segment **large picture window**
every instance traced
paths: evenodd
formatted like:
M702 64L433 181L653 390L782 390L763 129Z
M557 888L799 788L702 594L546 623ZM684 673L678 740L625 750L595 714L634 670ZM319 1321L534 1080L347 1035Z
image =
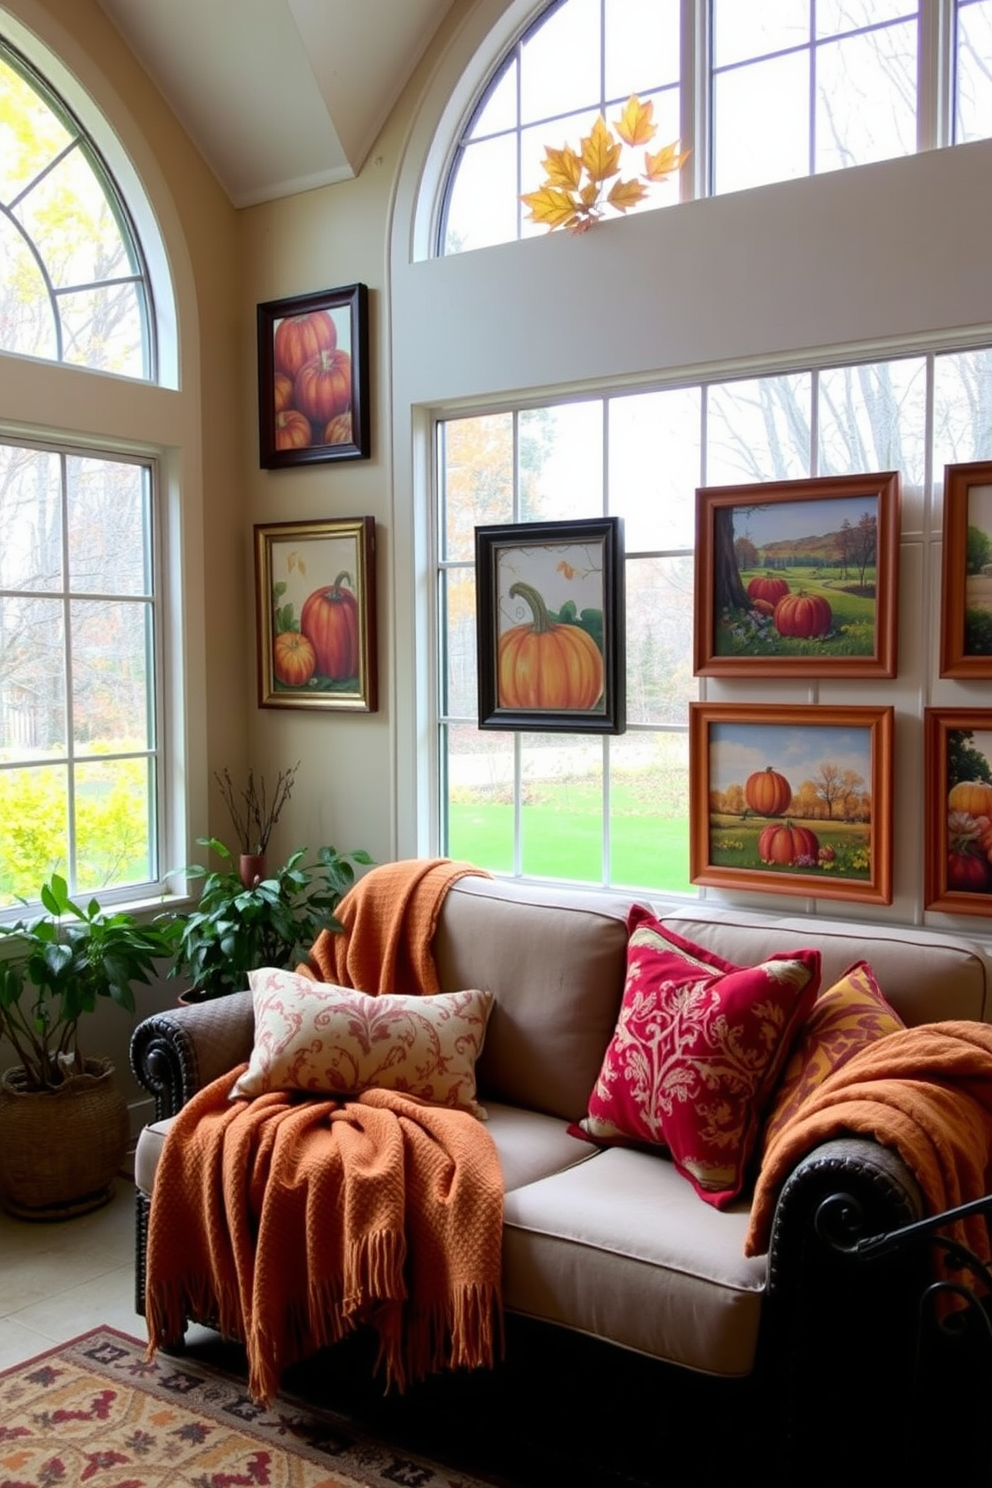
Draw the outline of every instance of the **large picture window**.
M443 851L500 872L675 894L696 892L689 880L688 703L701 694L692 669L694 512L696 487L897 469L901 472L905 508L917 526L945 464L992 457L992 350L975 350L791 371L749 379L617 392L534 408L455 416L438 422L439 744ZM603 516L624 517L626 560L627 729L620 737L479 731L477 716L474 526L486 524Z
M83 893L147 885L159 879L157 834L159 771L156 642L156 596L153 530L153 472L149 464L86 452L0 443L0 733L0 907L36 897L40 883L54 870L65 875L73 891Z

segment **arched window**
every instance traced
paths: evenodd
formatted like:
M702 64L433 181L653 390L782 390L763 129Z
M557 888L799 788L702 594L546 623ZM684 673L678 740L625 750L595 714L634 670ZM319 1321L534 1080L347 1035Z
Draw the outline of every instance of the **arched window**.
M798 0L788 5L743 5L740 0L557 0L541 9L498 61L459 133L441 201L438 253L445 255L543 233L546 228L531 221L519 198L541 186L545 149L577 148L599 113L611 121L632 93L654 105L657 145L679 138L689 157L680 182L653 189L637 210L670 204L682 197L713 195L877 161L992 135L992 0Z
M156 369L146 270L126 206L98 150L69 109L23 57L0 40L0 349L138 378L154 379Z
M87 101L87 127L39 69L46 60L27 56L0 36L0 360L22 357L63 364L30 377L29 433L0 419L0 912L21 899L34 900L53 871L65 877L72 893L134 899L161 890L171 846L165 829L168 722L163 716L165 615L159 449L109 440L105 430L120 427L120 377L156 382L158 370L149 274L129 209L93 136L109 129ZM61 426L68 377L87 380L79 406L98 409L99 430ZM157 264L165 260L148 204L137 202ZM56 57L46 58L56 76L68 78ZM133 170L116 141L118 167Z

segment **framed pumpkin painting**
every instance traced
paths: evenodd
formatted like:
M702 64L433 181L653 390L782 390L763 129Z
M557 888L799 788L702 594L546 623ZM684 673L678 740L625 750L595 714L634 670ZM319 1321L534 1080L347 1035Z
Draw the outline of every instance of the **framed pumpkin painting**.
M956 914L992 916L992 709L962 707L947 709L928 708L924 710L925 833L925 908Z
M614 517L563 522L536 522L475 528L479 715L480 729L619 733L625 729L624 564L622 519Z
M375 525L372 517L257 524L254 529L259 706L301 708L351 712L374 712L377 707L376 608L375 599Z
M892 770L893 708L888 706L690 704L690 879L698 885L888 905L892 898Z
M992 678L992 461L945 466L943 494L941 639L941 676L975 680Z
M897 667L897 594L901 480L898 472L697 489L696 497L696 602L694 622L694 671L704 676L893 677Z
M368 290L363 283L342 288L264 303L257 306L260 465L264 468L279 468L319 462L368 458L370 453L369 411Z

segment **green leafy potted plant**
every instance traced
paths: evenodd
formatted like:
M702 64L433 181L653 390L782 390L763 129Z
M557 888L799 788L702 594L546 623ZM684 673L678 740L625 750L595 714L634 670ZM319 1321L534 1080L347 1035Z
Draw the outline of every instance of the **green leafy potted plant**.
M111 1181L121 1165L129 1137L128 1111L110 1060L84 1056L80 1046L80 1022L106 998L130 1013L136 1010L132 983L150 981L158 958L171 955L173 941L168 926L142 923L126 912L102 907L95 898L83 907L70 898L65 879L54 873L39 891L43 913L0 927L11 951L0 959L0 1034L10 1042L19 1062L0 1076L0 1195L9 1211L28 1217L58 1217L89 1211L109 1198Z
M283 864L271 871L266 868L266 851L273 827L290 795L298 765L280 773L270 797L263 780L249 770L246 787L237 792L226 770L216 778L238 836L238 854L215 837L196 839L223 862L218 870L194 863L185 869L188 879L202 881L196 909L178 918L173 928L174 956L170 977L184 976L189 984L180 1000L198 1002L246 989L248 971L265 965L284 967L302 959L322 929L341 930L333 911L355 880L357 867L370 865L374 860L362 849L342 854L329 845L318 849L315 862L305 863L306 849L295 850Z

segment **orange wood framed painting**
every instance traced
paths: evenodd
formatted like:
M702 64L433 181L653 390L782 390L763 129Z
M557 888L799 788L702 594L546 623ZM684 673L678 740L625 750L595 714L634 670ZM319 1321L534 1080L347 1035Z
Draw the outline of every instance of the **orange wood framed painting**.
M371 712L377 709L376 607L375 598L375 523L372 517L259 524L254 527L259 706Z
M992 916L992 709L962 707L949 709L927 708L924 712L924 765L926 785L925 840L925 908L956 914Z
M694 629L694 667L696 675L720 676L893 677L897 666L896 626L901 482L898 472L697 489L696 515L696 599Z
M690 705L690 877L694 884L887 905L892 899L892 761L893 709L887 706L755 705L696 703Z
M538 522L475 528L479 710L480 729L621 733L625 726L625 689L623 528L621 519L614 517L566 522Z
M945 466L943 500L941 634L941 675L947 677L983 679L992 678L992 461Z
M368 289L363 283L257 305L260 464L264 468L280 468L318 462L368 458L370 453L368 327Z

